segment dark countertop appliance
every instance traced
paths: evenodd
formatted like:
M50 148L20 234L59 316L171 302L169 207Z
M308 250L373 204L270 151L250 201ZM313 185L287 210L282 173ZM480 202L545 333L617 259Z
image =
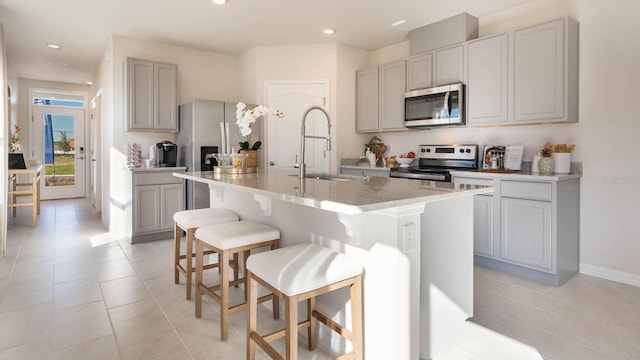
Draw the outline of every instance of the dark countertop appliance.
M419 145L418 166L402 167L395 167L391 169L390 176L393 177L447 182L451 182L450 170L478 170L478 144L473 145Z
M158 166L163 167L176 167L177 162L177 145L169 141L162 141L164 142L157 143L156 147Z

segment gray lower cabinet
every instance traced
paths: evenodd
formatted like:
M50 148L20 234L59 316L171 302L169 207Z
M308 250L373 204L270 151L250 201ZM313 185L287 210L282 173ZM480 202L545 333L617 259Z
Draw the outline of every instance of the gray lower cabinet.
M168 64L133 58L127 58L127 80L126 87L127 115L126 130L144 130L178 132L177 82L177 65Z
M184 197L185 189L183 180L172 175L175 170L164 171L157 170L153 171L131 171L128 183L131 201L126 205L127 237L131 243L169 238L173 236L174 223L173 218L174 213L183 210L185 201Z
M561 285L578 272L579 260L579 179L554 180L542 181L532 176L531 180L496 178L490 179L454 175L454 184L470 184L493 185L495 190L492 196L478 195L474 197L474 242L475 262L480 265L554 285Z

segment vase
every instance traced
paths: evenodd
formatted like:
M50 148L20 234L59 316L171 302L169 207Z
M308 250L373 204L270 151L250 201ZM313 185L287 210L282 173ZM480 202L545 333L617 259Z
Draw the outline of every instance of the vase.
M258 154L257 150L241 150L240 153L243 154L247 154L247 157L245 161L245 165L247 168L252 167L258 167Z
M538 168L541 175L549 175L553 173L554 169L554 161L552 157L541 157L538 163Z

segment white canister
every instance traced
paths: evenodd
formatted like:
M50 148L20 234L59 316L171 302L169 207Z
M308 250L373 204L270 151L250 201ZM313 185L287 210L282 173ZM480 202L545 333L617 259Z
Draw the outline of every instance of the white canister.
M552 153L552 157L554 161L554 174L569 174L571 165L571 153Z
M154 164L155 163L156 155L156 145L151 145L149 149L149 158L150 160L154 160Z
M531 167L531 172L534 173L539 173L539 169L538 164L541 157L540 154L537 154L533 156Z

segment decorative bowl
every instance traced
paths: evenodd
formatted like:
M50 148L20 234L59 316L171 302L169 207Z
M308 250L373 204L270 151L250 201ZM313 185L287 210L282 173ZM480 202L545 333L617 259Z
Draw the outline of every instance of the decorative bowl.
M409 167L409 166L414 160L414 158L402 158L396 157L395 159L398 164L400 164L400 167Z

